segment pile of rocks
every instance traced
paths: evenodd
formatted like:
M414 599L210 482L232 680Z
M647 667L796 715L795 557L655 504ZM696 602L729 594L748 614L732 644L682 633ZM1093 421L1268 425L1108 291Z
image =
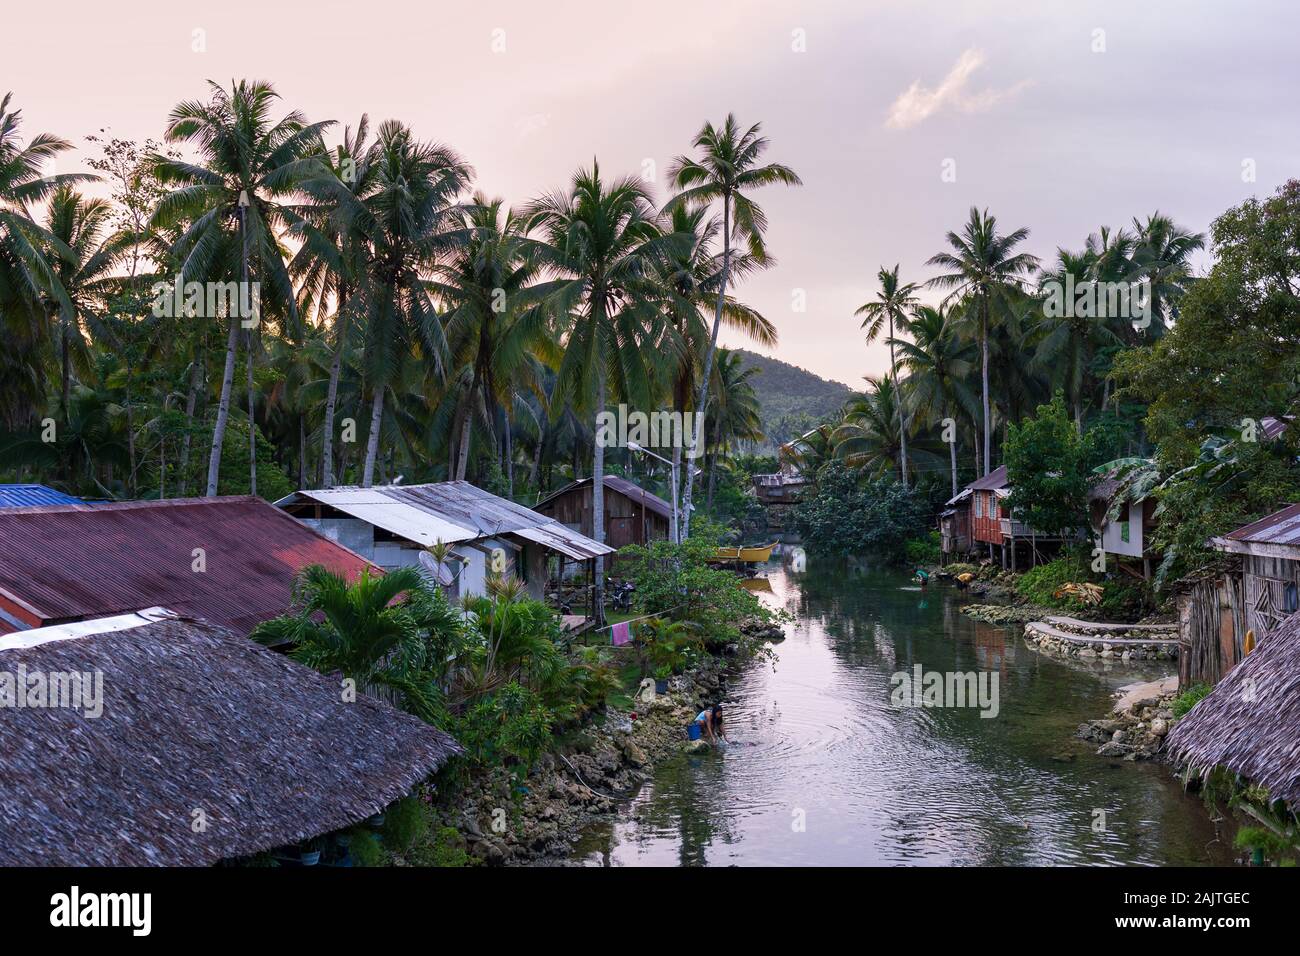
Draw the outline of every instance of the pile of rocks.
M1047 613L1043 608L1033 605L969 604L961 608L962 613L984 623L1003 625L1010 625L1039 620Z
M1166 661L1178 659L1177 625L1173 624L1130 625L1083 621L1063 616L1047 616L1044 620L1032 621L1026 625L1024 636L1027 643L1045 653L1069 657L1129 662Z
M1101 745L1096 752L1100 756L1135 761L1149 760L1158 756L1166 736L1173 723L1172 702L1177 693L1177 676L1171 676L1161 680L1134 685L1122 689L1121 694L1110 717L1081 724L1076 733L1077 737Z

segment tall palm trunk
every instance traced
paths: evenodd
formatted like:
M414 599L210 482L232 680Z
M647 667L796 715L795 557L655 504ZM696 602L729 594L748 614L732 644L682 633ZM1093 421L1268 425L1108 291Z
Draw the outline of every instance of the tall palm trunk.
M596 439L593 443L592 493L593 511L593 535L596 541L605 543L604 496L604 479L605 450L600 435L599 420L607 401L607 368L602 350L597 347L596 392L595 413L596 417L595 432ZM604 575L604 556L598 556L595 560L594 603L593 616L597 623L603 623ZM602 295L597 295L593 307L595 323L594 336L603 337L606 304Z
M376 382L374 389L371 416L370 431L368 436L366 457L363 470L362 487L372 487L378 448L384 401L384 387Z
M61 325L61 417L65 426L69 426L70 402L70 340L69 321L67 317L63 315Z
M952 494L954 498L958 493L957 441L955 422L955 416L952 441L949 442L950 448L950 463Z
M218 479L225 432L228 424L234 371L238 346L239 324L237 317L231 316L221 389L210 452L205 497L211 497L217 495Z
M249 452L250 458L250 487L249 494L255 496L257 492L256 431L255 412L255 400L256 392L254 378L254 336L253 331L250 327L246 333L246 345L247 349L246 364L246 370L248 401Z
M185 497L188 491L188 470L193 426L197 407L198 395L202 380L202 336L191 366L190 384L186 401L186 414L187 428L182 441L182 448L180 454L178 492L181 497Z
M347 289L345 283L340 290L340 303L336 318L334 354L331 365L323 427L322 444L321 481L324 488L333 488L335 474L333 448L334 426L338 389L341 372L341 361L345 340L346 329Z
M891 376L893 380L894 392L899 416L900 438L900 454L901 476L904 489L908 487L907 427L906 414L898 384L896 360L895 356L893 316L891 312L889 319L890 329L890 342Z
M991 424L989 390L989 372L988 309L987 292L982 292L981 297L981 338L982 360L982 403L983 425L983 475L988 475L991 470Z
M677 491L679 484L682 454L681 442L679 438L673 442L670 482L672 482L673 500L677 501ZM679 530L679 519L676 507L671 512L670 525L670 540L674 543L680 543Z
M696 404L696 411L701 420L701 427L697 432L702 435L706 429L705 422L711 373L721 325L730 265L730 194L724 195L723 248L723 264L714 321ZM692 465L693 458L688 457L682 482L684 488L681 523L683 539L689 536L690 518L692 507L694 469ZM692 429L692 434L696 433L697 429Z

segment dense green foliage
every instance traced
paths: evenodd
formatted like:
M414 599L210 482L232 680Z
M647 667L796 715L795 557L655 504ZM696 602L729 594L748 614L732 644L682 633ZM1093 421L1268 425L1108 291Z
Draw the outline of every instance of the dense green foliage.
M746 367L758 370L753 380L760 411L760 427L766 438L763 448L776 449L782 444L800 436L820 422L834 415L849 396L851 389L841 383L825 379L814 373L772 357L745 350L736 350Z
M906 542L927 532L931 513L928 505L917 492L908 490L891 478L870 478L837 461L831 461L817 472L817 492L794 509L794 522L810 553L824 555L865 555L890 563L900 563L907 558Z

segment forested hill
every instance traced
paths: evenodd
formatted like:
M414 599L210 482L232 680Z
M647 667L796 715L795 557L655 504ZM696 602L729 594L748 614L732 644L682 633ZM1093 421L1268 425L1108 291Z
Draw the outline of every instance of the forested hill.
M757 367L760 371L751 380L760 401L764 431L772 448L805 432L839 409L850 393L850 388L842 383L827 380L809 371L782 361L745 350L735 350L742 356L746 367Z

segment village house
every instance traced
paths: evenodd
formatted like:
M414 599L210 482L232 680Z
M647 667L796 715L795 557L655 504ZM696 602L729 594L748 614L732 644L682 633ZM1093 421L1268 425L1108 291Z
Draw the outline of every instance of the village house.
M654 540L668 539L672 512L670 504L658 496L645 490L630 480L617 475L605 475L604 480L605 541L615 549L628 545L644 545ZM589 536L593 534L593 479L587 478L572 482L549 495L534 506L534 510L581 534Z
M1128 571L1130 565L1124 562L1140 563L1142 578L1149 579L1151 575L1150 541L1156 524L1155 513L1158 502L1151 496L1125 502L1118 516L1112 520L1109 515L1110 508L1120 484L1116 478L1105 478L1093 485L1089 493L1089 515L1091 528L1107 558L1107 567Z
M813 489L815 484L811 476L805 474L800 465L796 447L801 442L812 437L818 430L813 429L793 441L781 445L778 454L779 467L777 472L753 475L752 480L757 500L766 508L768 526L779 531L785 529L792 509Z
M1180 639L1180 679L1185 687L1197 683L1215 684L1244 658L1247 632L1252 632L1256 643L1280 628L1300 606L1300 504L1295 504L1212 540L1210 544L1225 555L1226 568L1181 581L1176 599Z
M260 622L282 615L290 606L295 578L304 567L317 563L352 579L369 565L363 558L301 524L259 498L246 496L82 504L66 504L0 509L0 634L132 612L162 604L178 613L204 619L247 635Z
M945 552L945 558L951 560L959 553L986 551L989 558L997 556L1004 568L1015 570L1023 566L1034 566L1045 558L1045 552L1057 550L1066 538L1059 533L1045 533L1032 528L1012 516L1005 502L1012 490L1007 475L1007 467L1003 465L973 482L946 503L948 508L940 518L941 542L948 541L952 550ZM965 527L969 527L969 540L963 533ZM945 519L950 532L943 533ZM962 510L968 510L968 517L963 517Z
M460 747L447 734L366 694L345 701L336 681L246 639L242 633L156 607L88 622L41 628L0 637L0 676L23 676L25 687L0 679L0 748L6 771L0 775L0 866L204 866L286 848L356 824L380 812L437 771ZM42 692L43 704L33 704L32 675L51 675Z
M595 558L613 553L614 549L533 510L493 494L462 480L406 486L341 487L293 492L275 503L276 507L384 569L412 566L422 569L453 598L486 594L489 575L513 576L524 582L531 598L542 599L549 575L548 564L550 558L592 565ZM430 559L427 549L440 543L451 549L441 566Z

